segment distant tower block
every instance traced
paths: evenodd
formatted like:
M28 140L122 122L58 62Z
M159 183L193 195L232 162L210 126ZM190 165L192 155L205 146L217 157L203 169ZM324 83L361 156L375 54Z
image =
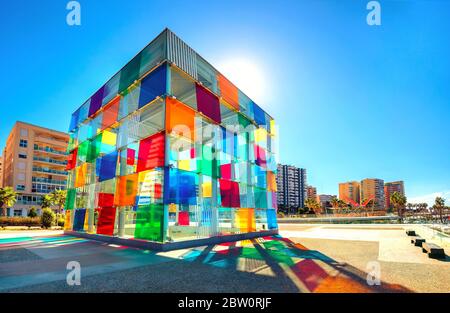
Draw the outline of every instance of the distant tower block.
M274 120L242 92L167 28L103 86L73 114L70 126L69 158L67 168L69 172L65 230L69 233L105 240L110 242L147 243L161 249L166 249L198 244L254 237L277 233L276 161Z

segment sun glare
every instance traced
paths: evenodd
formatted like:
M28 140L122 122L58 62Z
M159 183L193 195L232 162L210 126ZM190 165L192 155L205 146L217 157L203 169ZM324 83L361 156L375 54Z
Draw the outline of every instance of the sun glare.
M266 95L265 92L265 85L264 76L262 70L256 63L248 59L240 58L238 59L233 59L227 60L218 68L222 74L226 77L249 97L256 102L259 103L263 102Z

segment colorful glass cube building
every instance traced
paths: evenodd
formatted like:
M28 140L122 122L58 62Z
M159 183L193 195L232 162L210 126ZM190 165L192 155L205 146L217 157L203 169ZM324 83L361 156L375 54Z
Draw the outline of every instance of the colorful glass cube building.
M167 244L181 242L202 243L212 239L223 241L233 238L254 237L277 232L275 126L274 119L167 28L103 86L74 113L71 120L69 150L65 230L69 233L100 238L118 238L133 241Z

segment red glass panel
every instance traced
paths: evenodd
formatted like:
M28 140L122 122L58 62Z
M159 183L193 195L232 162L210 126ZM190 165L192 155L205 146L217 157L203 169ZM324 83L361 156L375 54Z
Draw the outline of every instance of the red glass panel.
M165 138L164 133L159 133L142 140L141 140L139 148L137 170L139 172L155 168L164 166L165 144Z

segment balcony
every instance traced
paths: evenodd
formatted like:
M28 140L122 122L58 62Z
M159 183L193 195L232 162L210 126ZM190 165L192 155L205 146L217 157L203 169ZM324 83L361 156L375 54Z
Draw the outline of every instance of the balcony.
M68 172L66 171L55 170L51 169L34 166L33 167L33 171L36 172L44 173L48 174L52 174L66 176L68 175Z
M38 157L34 156L33 159L35 161L44 162L54 164L66 166L67 164L67 160L63 161L58 160L50 158Z
M66 156L67 154L68 153L64 152L50 148L51 147L41 147L37 145L34 145L34 151L38 151L43 152L50 153L63 156Z
M65 186L66 184L66 180L55 180L46 178L36 177L32 177L32 182L37 183L51 184L56 185L61 185Z

